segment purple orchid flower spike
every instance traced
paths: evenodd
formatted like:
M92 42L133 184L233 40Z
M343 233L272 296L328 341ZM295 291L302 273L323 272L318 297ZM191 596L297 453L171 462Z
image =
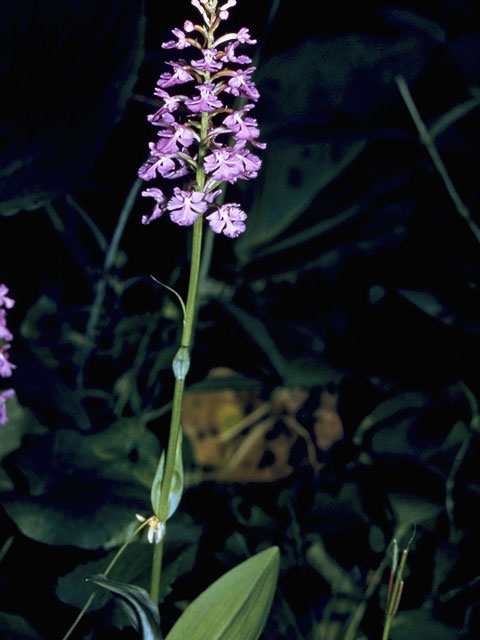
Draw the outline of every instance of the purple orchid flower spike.
M13 339L13 335L9 330L6 323L6 311L14 306L14 300L8 296L8 288L2 283L0 283L0 378L10 377L15 369L15 365L10 362L8 351L10 347L9 342ZM13 397L14 393L13 389L7 389L0 392L0 425L4 425L7 421L6 405L5 407L6 400Z
M213 230L233 239L245 231L246 215L237 203L216 204L215 200L222 192L219 187L223 181L231 183L256 177L261 166L261 160L247 145L262 149L267 145L258 141L260 133L256 119L247 116L260 96L251 76L256 69L251 64L251 58L238 52L238 48L257 44L246 28L218 35L216 30L229 18L229 9L236 5L236 0L190 0L201 16L198 24L187 19L182 28L172 29L173 39L162 44L162 48L183 51L192 49L192 59L167 62L169 70L160 74L154 94L162 101L158 110L146 119L157 128L157 141L149 143L150 155L138 172L142 180L190 178L187 183L175 188L172 197L165 196L162 190L155 187L144 190L141 195L155 199L152 214L142 216L142 224L148 224L167 211L172 221L181 226L190 226L202 215Z

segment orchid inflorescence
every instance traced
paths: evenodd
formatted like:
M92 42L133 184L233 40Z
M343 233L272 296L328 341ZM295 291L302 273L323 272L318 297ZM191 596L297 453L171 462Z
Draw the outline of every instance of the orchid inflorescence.
M229 16L228 10L236 4L236 0L228 0L217 7L218 0L191 0L191 4L200 12L204 24L196 24L189 20L185 21L182 29L173 29L174 39L161 44L163 48L182 50L192 47L199 56L188 63L184 60L166 62L172 70L160 74L154 93L162 102L158 110L146 119L158 129L158 140L149 144L150 155L139 171L139 177L147 181L160 177L170 179L191 177L184 189L176 186L171 197L167 198L159 188L148 188L141 194L156 200L152 214L143 216L142 223L148 224L168 210L172 222L183 226L193 225L200 215L205 217L213 231L234 238L245 231L246 214L237 203L214 203L222 191L219 187L223 181L231 183L256 177L261 165L261 159L247 148L249 144L261 149L266 145L258 141L259 131L256 120L248 115L260 96L251 77L256 68L251 65L251 58L237 52L239 46L256 44L245 27L237 32L216 36L217 29ZM166 90L193 82L195 93L172 95ZM245 104L229 106L227 102L238 99Z
M12 308L15 304L13 299L7 296L9 289L2 283L0 283L0 377L5 378L11 376L15 366L9 360L9 356L8 351L10 347L10 343L13 337L7 326L6 319L6 310ZM6 400L14 396L14 389L7 389L0 392L0 425L7 423L7 417L5 404Z

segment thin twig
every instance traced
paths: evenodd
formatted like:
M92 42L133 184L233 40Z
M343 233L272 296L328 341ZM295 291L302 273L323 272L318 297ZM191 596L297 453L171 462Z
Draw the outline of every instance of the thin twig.
M78 213L80 217L85 223L91 231L94 237L102 252L107 252L108 245L105 237L100 229L86 210L82 208L80 204L74 199L72 195L68 194L66 196L66 202Z
M141 179L136 179L129 192L119 216L117 224L105 257L102 275L96 285L95 297L91 307L86 329L84 347L82 352L77 380L77 386L82 388L83 384L84 369L95 343L95 336L106 291L109 273L115 261L118 251L121 239L128 219L138 194L143 183Z
M399 75L395 79L400 92L419 134L421 142L425 145L434 165L441 177L448 193L454 204L458 212L467 223L476 240L480 243L480 229L476 223L472 220L470 211L464 203L458 193L451 179L444 163L437 149L432 136L423 121L411 95L407 84L403 76Z

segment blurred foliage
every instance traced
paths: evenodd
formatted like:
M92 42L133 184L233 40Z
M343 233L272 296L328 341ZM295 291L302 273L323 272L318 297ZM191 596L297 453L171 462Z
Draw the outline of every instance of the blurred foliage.
M281 548L280 584L262 640L351 640L381 636L393 536L404 546L414 531L402 602L391 633L391 639L438 637L471 640L480 636L478 537L479 384L478 380L480 263L478 242L456 210L415 129L394 80L401 73L473 220L479 223L478 140L480 89L480 37L472 27L480 16L475 3L442 0L421 4L403 0L394 5L334 3L319 21L295 3L245 0L230 13L239 26L248 24L260 42L258 118L268 147L258 184L231 187L250 215L247 233L237 241L216 240L208 276L201 284L201 307L189 384L200 389L209 369L223 365L241 373L234 383L268 398L277 386L335 387L346 437L331 448L319 472L306 467L268 486L202 483L188 487L168 531L162 589L161 624L164 635L199 593L230 568L272 544ZM0 636L6 640L60 638L94 587L83 578L102 573L116 551L135 528L135 513L149 517L150 488L167 432L172 386L171 364L182 316L176 299L148 275L183 293L187 285L188 233L163 220L141 228L142 201L136 202L118 247L112 240L132 184L150 134L144 120L155 79L169 54L159 48L173 26L182 25L188 3L56 1L45 3L4 3L1 8L7 115L0 130L1 279L17 302L10 315L17 401L9 403L10 422L0 432L0 589ZM114 600L102 591L76 633L79 639L138 638ZM142 536L130 544L108 578L147 589L151 548ZM192 454L184 444L187 466ZM271 5L278 9L269 23Z

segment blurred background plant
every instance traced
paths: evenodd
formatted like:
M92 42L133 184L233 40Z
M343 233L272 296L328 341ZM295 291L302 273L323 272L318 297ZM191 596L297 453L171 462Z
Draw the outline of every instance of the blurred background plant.
M410 637L472 640L480 635L477 548L478 464L479 243L474 230L478 225L479 186L477 178L480 88L478 5L466 2L364 2L360 8L338 1L318 21L299 3L242 0L232 17L238 27L248 23L262 46L257 80L262 96L256 114L268 145L260 180L242 187L240 196L249 216L247 233L236 241L217 239L204 278L190 385L212 390L206 374L221 365L241 374L222 385L266 401L277 387L300 387L312 398L321 388L335 393L344 436L323 455L320 469L305 464L273 482L192 482L172 523L162 586L162 626L166 632L189 601L226 570L272 543L281 547L280 587L263 638L336 640L381 637L387 596L389 547L394 536L403 549L417 525L404 573L405 589L389 635L394 640ZM1 282L6 282L17 305L9 311L16 400L9 400L9 422L1 428L0 627L2 639L59 638L94 587L82 579L102 571L135 524L134 513L149 513L149 490L167 427L172 389L170 364L176 349L181 313L172 295L148 276L184 292L185 232L161 221L145 230L139 222L144 210L133 175L144 160L150 126L138 126L151 111L150 94L167 53L159 45L185 16L183 4L129 1L35 2L1 4L0 23L5 50L2 72L5 92L0 154ZM98 595L77 636L96 639L138 637L107 594ZM130 544L110 577L147 587L151 551L143 539ZM460 214L401 93L397 78L401 77L468 216ZM185 443L186 460L195 469L193 454Z

